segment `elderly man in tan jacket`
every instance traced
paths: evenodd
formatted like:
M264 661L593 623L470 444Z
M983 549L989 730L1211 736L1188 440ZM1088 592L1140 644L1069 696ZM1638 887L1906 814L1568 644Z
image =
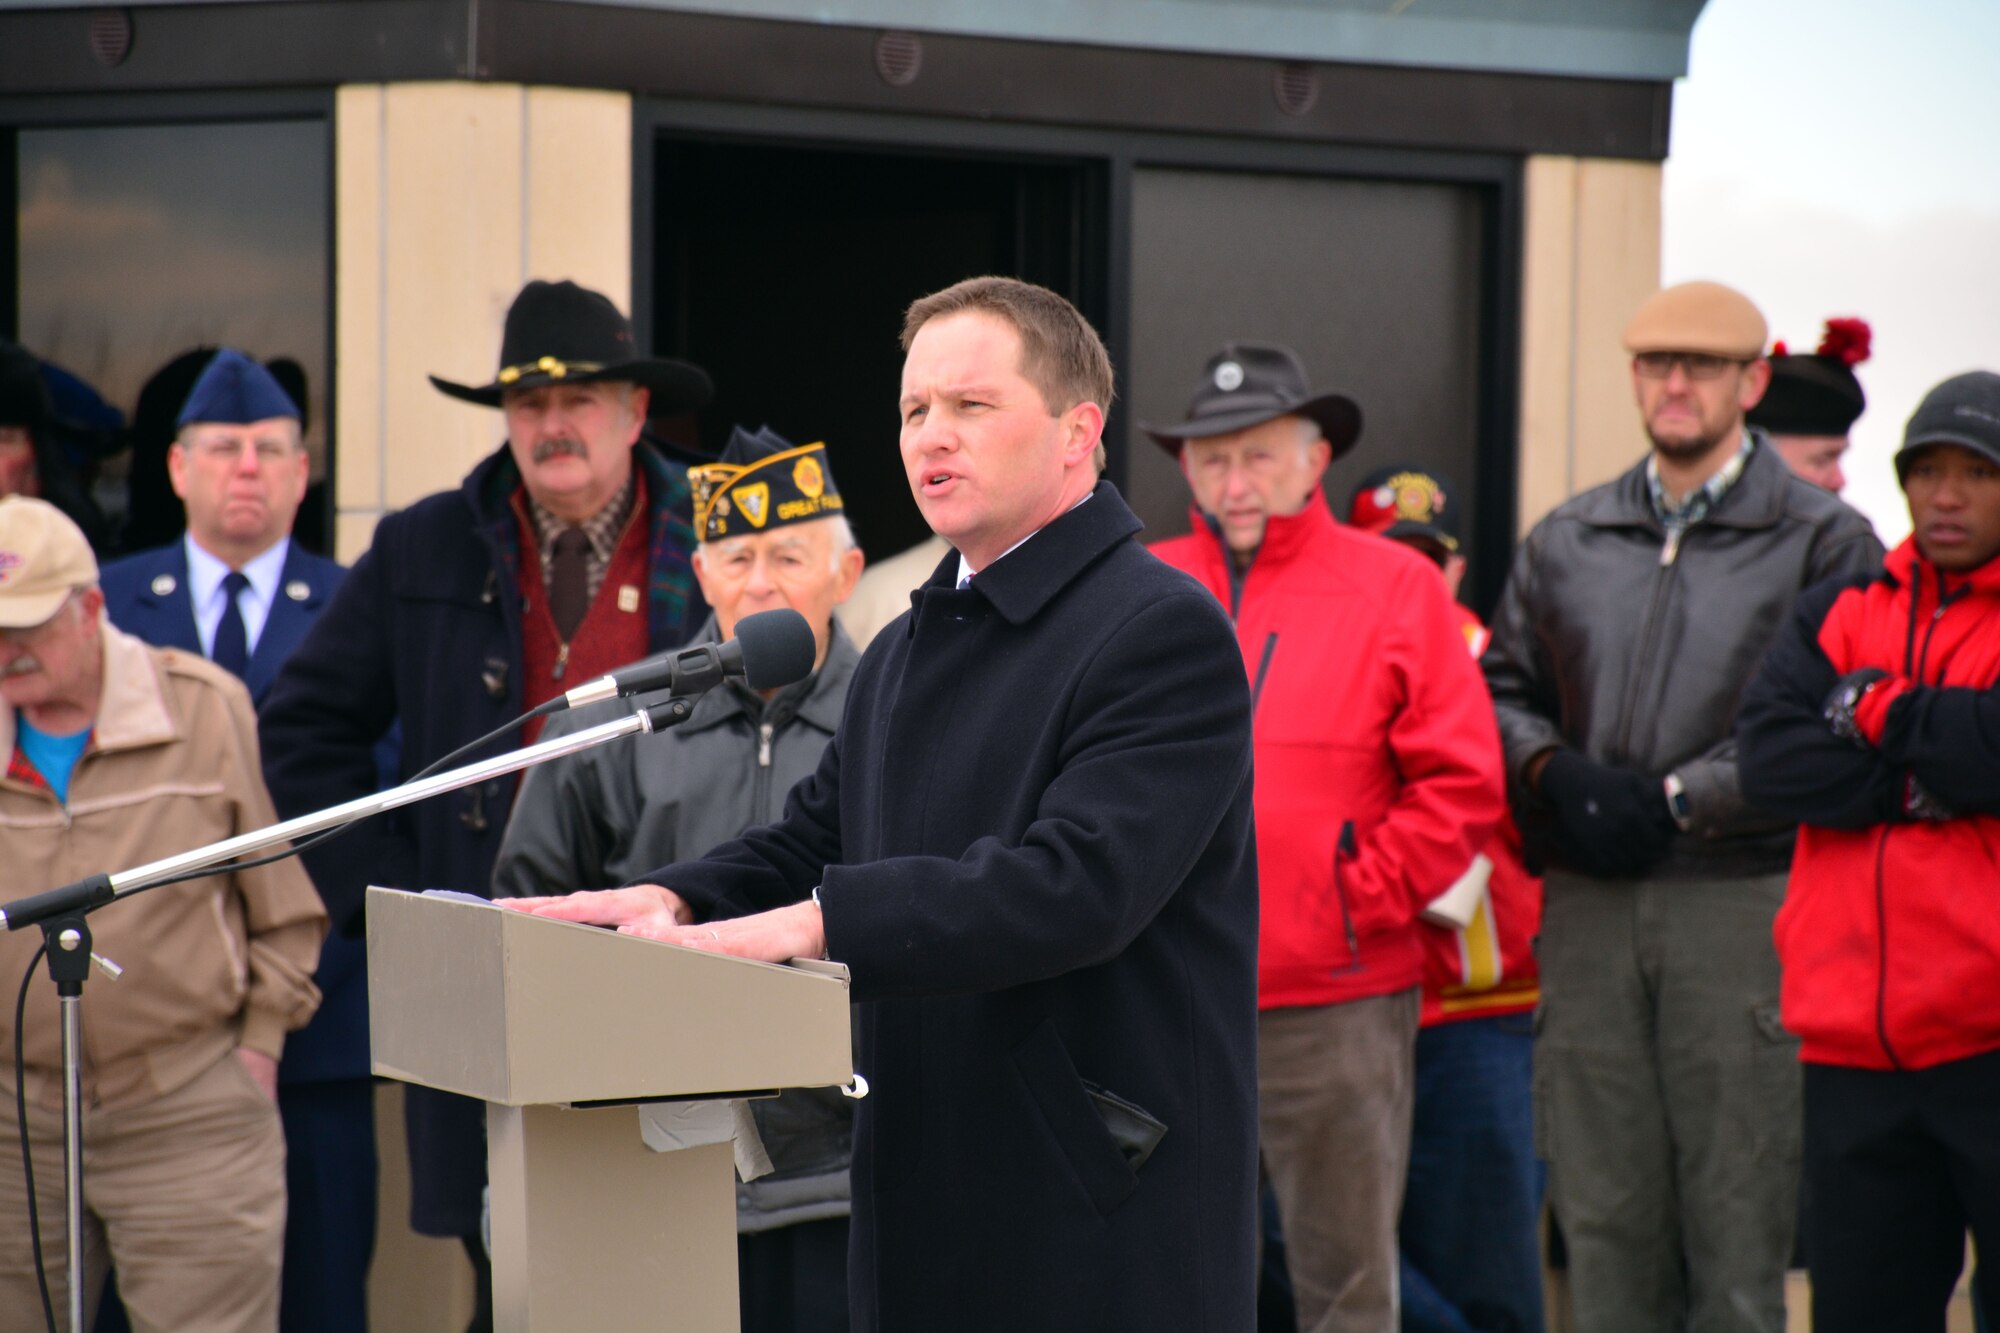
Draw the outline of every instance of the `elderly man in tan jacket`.
M136 1329L275 1330L285 1207L283 1138L274 1102L276 1065L286 1033L309 1019L320 999L311 978L326 920L316 892L295 861L213 876L114 901L91 917L95 951L123 967L123 976L89 985L83 1008L84 1162L86 1325L110 1259ZM95 561L80 529L45 501L0 499L0 742L9 760L0 781L0 840L14 897L165 856L273 823L274 812L260 775L254 714L240 681L197 655L150 648L104 620ZM66 1304L58 1019L52 985L29 980L23 1058L43 1250L56 1310ZM42 1328L19 1159L0 1176L0 1256L0 1330ZM12 1025L0 1039L0 1141L18 1146ZM39 943L33 930L0 936L0 977L17 986Z

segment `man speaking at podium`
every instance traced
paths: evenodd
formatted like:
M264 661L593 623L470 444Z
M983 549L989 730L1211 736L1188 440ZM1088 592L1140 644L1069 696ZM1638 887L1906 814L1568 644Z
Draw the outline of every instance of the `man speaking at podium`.
M780 820L630 888L513 903L527 910L763 961L827 955L851 968L866 1096L856 1120L850 1289L857 1330L1169 1328L1234 1333L1253 1324L1256 888L1251 809L1250 700L1232 630L1214 598L1133 541L1141 525L1100 471L1113 372L1098 335L1061 296L1013 279L976 278L918 300L905 318L900 449L925 520L956 548L866 652L850 688L847 711L816 772L795 786Z

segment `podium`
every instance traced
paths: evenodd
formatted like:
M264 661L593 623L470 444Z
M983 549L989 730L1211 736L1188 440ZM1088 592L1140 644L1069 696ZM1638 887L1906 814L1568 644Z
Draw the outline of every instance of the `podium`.
M853 1080L846 968L810 959L778 966L723 956L474 902L371 887L366 896L373 1072L487 1101L495 1328L516 1331L670 1329L696 1333L738 1329L734 1154L728 1141L658 1153L644 1144L638 1103L767 1096L787 1087L845 1086Z

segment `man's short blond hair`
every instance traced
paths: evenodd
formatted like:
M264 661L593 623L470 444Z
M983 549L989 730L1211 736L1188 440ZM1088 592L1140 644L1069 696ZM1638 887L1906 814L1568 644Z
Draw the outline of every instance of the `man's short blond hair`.
M1023 345L1020 373L1036 387L1051 415L1058 415L1087 400L1108 412L1114 396L1114 375L1108 352L1096 330L1067 299L1047 288L1013 278L985 276L970 278L916 300L907 308L900 346L907 353L921 327L933 319L974 311L999 317L1015 329ZM1105 447L1100 439L1092 460L1100 474L1106 466Z

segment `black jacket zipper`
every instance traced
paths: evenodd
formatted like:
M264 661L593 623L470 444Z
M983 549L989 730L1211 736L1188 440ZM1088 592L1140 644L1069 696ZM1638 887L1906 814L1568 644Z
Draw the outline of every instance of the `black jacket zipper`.
M1353 820L1343 822L1333 856L1333 885L1335 897L1340 910L1345 940L1351 959L1346 965L1331 969L1331 975L1337 976L1359 970L1362 965L1358 955L1358 939L1345 891L1341 870L1343 858L1351 861L1359 853Z
M1875 866L1875 889L1878 937L1878 972L1876 1022L1878 1039L1892 1066L1900 1072L1905 1067L1889 1039L1886 1010L1888 960L1885 864L1887 842L1896 825L1884 825L1878 842ZM1921 645L1916 644L1916 629L1923 579L1923 567L1918 565L1913 587L1911 611L1906 636L1904 676L1913 682L1921 684L1936 626L1951 603L1942 571L1938 571L1939 603L1925 628Z
M1679 552L1686 530L1669 530L1663 542L1656 570L1655 582L1641 629L1635 676L1627 693L1618 734L1617 749L1612 758L1614 762L1623 762L1632 752L1632 733L1640 700L1650 679L1654 656L1654 642L1659 612L1670 582L1674 576Z
M1267 635L1257 670L1252 685L1253 716L1256 714L1261 695L1274 654L1278 638L1277 631L1271 631Z

